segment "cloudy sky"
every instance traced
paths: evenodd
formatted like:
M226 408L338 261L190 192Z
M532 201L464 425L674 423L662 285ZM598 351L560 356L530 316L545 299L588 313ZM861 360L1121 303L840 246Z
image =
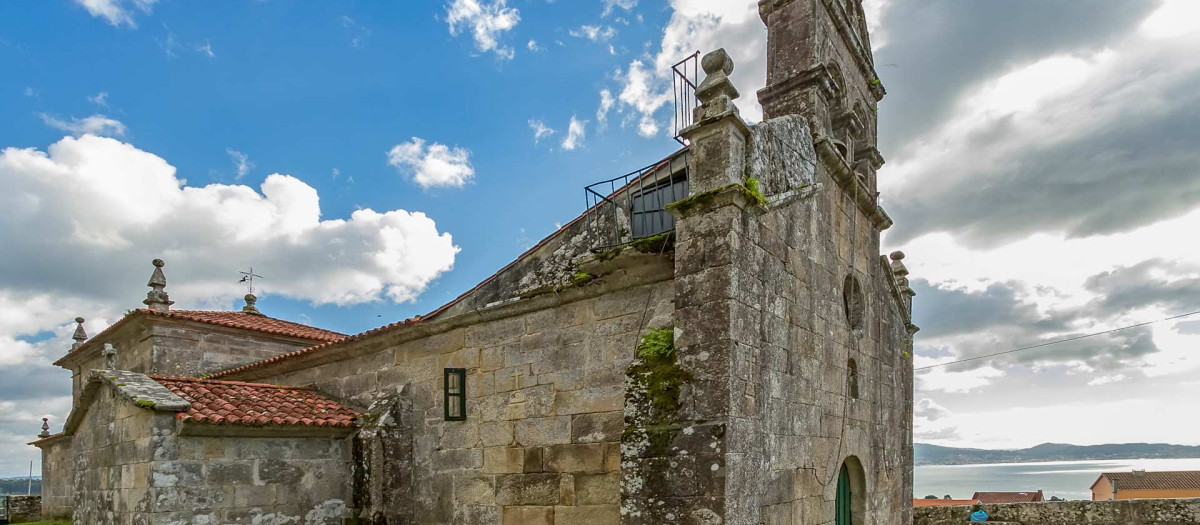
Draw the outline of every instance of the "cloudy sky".
M461 293L582 210L581 187L647 165L673 150L669 65L694 51L725 46L738 64L732 79L745 95L763 87L765 34L753 0L448 0L298 4L271 0L228 2L213 10L177 0L54 0L0 3L0 186L0 476L24 473L37 450L24 446L47 415L57 431L70 406L68 375L48 364L68 349L73 317L83 315L93 334L141 303L152 258L161 256L177 308L240 308L239 269L261 273L259 306L269 315L352 333L428 311ZM897 225L885 235L885 249L905 249L917 292L918 368L1200 310L1200 124L1200 59L1200 3L1187 0L965 2L958 0L867 0L878 71L889 92L881 106L882 199ZM1046 348L918 373L917 441L996 448L1058 442L1156 441L1200 444L1200 423L1179 411L1200 396L1200 315ZM761 118L756 101L750 94L738 102L748 120Z

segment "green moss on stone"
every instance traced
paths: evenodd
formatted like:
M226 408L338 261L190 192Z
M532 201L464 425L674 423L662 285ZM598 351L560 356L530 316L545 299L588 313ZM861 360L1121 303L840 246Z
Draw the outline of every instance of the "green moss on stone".
M152 408L156 406L156 402L150 400L140 399L136 401L136 405L140 407L147 408Z
M633 425L627 427L623 435L626 440L634 440L643 435L650 444L650 454L656 456L667 453L674 438L681 428L678 419L680 403L681 386L692 379L692 375L678 365L674 349L673 328L667 327L651 331L642 337L637 349L638 360L627 370L627 375L637 387L639 394L634 399L642 404L638 411L639 415Z
M594 276L585 272L576 272L573 276L571 281L574 286L582 286L587 284L596 278Z
M631 247L639 252L653 254L662 253L674 250L674 243L675 237L673 231L662 234L637 240L631 243Z
M747 199L763 207L767 207L767 202L761 191L757 188L758 180L751 177L746 180L748 184L751 180L755 186L753 190L745 184L733 183L711 190L692 195L686 198L666 205L663 209L672 210L685 215L697 207L709 202L719 194L731 188L741 191Z
M767 207L767 201L760 187L760 182L757 178L751 177L746 177L744 185L744 189L749 197L763 207Z

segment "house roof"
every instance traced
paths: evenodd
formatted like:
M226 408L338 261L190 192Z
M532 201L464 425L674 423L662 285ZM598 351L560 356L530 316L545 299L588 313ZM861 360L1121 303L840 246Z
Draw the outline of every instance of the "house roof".
M418 316L402 321L390 324L337 340L283 354L244 365L210 374L208 378L218 378L269 365L298 358L306 355L324 351L334 346L340 346L372 336L417 324L423 321L436 317L470 296L523 260L533 255L537 250L568 230L571 226L587 217L592 211L601 205L597 204L546 237L505 266L467 291L424 316ZM666 165L688 148L684 147L656 163L645 172L649 173ZM614 195L624 191L639 179L634 178L630 182L614 191Z
M1030 492L975 492L971 499L987 504L1006 503L1040 502L1044 500L1042 490Z
M181 421L220 425L271 426L354 427L358 416L356 412L309 389L276 385L150 375L150 377L191 404L189 409L176 413L176 418Z
M136 318L159 317L190 321L275 335L310 340L316 342L330 342L346 338L344 334L256 314L230 311L209 311L175 310L163 313L148 309L137 309L69 352L53 364L60 365L70 358L80 354L94 346L93 342L101 339L103 335L111 333Z
M1142 472L1127 472L1103 473L1097 478L1097 482L1102 478L1107 478L1110 483L1115 482L1116 491L1135 490L1186 490L1193 489L1200 490L1200 471L1172 471Z
M969 505L973 505L980 502L976 500L968 499L964 500L948 499L919 499L913 498L913 506L916 507L950 506Z

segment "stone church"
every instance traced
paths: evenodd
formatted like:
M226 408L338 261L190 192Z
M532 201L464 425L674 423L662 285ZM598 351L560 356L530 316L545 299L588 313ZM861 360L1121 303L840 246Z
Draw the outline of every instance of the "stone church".
M54 364L72 371L74 405L60 432L33 442L43 453L43 505L46 516L71 516L81 524L747 524L898 524L912 521L912 298L902 253L880 256L880 232L891 226L877 193L876 104L882 98L860 0L761 0L758 7L768 31L767 87L758 93L765 120L751 126L737 112L732 59L720 50L703 57L696 109L680 134L687 146L642 171L588 189L596 198L584 213L479 285L429 314L350 336L271 318L261 312L252 294L241 312L177 311L168 296L163 262L156 259L145 305L90 339L80 318L74 346Z

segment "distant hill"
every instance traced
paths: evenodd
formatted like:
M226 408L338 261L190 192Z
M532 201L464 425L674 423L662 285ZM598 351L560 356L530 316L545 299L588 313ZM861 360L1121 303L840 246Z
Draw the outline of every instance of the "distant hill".
M29 484L28 478L8 478L4 479L0 479L0 494L26 494ZM35 477L32 482L32 494L40 494L41 488L41 478Z
M1125 459L1200 458L1200 446L1137 443L1084 446L1066 444L1046 443L1031 448L1014 450L997 450L947 447L917 443L913 445L915 465L941 465L1032 462Z

